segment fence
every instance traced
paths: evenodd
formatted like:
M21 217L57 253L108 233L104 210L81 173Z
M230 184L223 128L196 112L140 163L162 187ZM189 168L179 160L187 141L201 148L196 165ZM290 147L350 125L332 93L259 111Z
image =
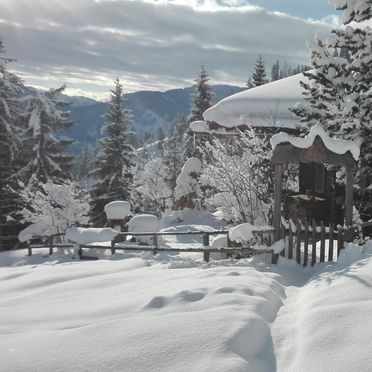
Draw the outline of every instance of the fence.
M372 226L371 222L364 223L346 228L340 225L336 226L332 225L325 226L322 222L319 227L313 219L311 225L306 219L302 222L298 220L293 219L289 221L282 221L281 227L280 238L284 240L285 244L285 249L279 254L289 259L295 259L297 263L306 266L310 263L312 266L318 262L335 261L344 247L344 242L352 241L360 235L363 229Z

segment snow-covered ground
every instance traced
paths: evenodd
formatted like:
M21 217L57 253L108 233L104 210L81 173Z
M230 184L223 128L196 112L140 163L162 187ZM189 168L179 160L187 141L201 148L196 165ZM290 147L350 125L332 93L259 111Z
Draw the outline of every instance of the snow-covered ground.
M42 251L28 258L25 251L0 252L0 353L1 371L271 371L369 371L372 364L369 341L372 333L370 317L372 310L372 245L367 245L363 250L351 245L343 254L338 263L320 264L313 268L304 268L281 258L278 265L272 266L259 257L248 260L203 262L200 254L169 255L163 254L154 257L150 254L119 253L97 261L81 261L72 259L69 252L60 252L45 258ZM208 215L190 216L179 218L172 216L163 222L163 228L180 230L197 226L218 228L218 222Z

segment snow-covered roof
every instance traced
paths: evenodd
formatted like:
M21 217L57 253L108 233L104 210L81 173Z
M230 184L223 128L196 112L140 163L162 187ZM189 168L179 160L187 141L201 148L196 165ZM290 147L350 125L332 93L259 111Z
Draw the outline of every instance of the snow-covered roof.
M302 138L298 137L291 136L286 133L279 133L273 136L270 141L273 151L278 144L287 142L298 148L309 148L314 142L316 137L319 136L322 140L327 149L337 154L344 154L349 151L357 162L358 158L359 160L360 149L359 145L353 141L349 140L343 140L331 137L329 135L320 125L314 125L311 129L308 135Z
M212 121L217 123L226 127L233 127L243 125L270 127L289 128L295 128L302 125L288 109L292 107L298 102L303 100L302 93L303 89L300 84L300 81L307 82L307 78L301 73L290 77L279 80L229 96L222 100L212 107L204 112L203 116L206 121Z

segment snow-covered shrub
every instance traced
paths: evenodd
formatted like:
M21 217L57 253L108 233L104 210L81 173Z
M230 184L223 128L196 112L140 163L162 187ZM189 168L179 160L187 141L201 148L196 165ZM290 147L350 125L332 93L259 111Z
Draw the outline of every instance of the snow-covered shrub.
M205 201L206 205L212 209L217 209L225 220L236 222L249 222L253 224L269 223L271 217L273 201L273 172L270 162L272 151L265 136L258 136L252 129L245 132L239 132L233 143L227 144L218 139L214 139L211 144L207 143L203 150L203 163L204 167L202 171L200 181L202 185L210 189Z
M67 230L67 228L76 224L87 224L89 207L86 194L84 190L80 190L72 183L59 185L48 182L45 184L39 184L37 188L28 187L21 190L21 196L27 206L21 210L22 219L21 222L31 224L18 237L24 241L35 235L51 235L57 233L61 233Z

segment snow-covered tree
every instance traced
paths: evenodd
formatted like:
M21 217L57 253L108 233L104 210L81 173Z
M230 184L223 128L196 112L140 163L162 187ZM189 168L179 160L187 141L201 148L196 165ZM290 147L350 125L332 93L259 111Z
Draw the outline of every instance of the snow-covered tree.
M188 118L189 123L190 122L198 120L203 120L203 114L206 110L212 106L213 96L214 96L211 88L208 82L209 80L207 72L203 63L201 69L197 76L195 80L194 88L194 92L192 98L192 105L191 112Z
M271 72L271 81L274 81L279 80L280 76L280 66L279 61L277 61L273 64Z
M205 200L206 205L211 209L218 210L223 218L229 221L240 222L248 222L252 224L270 223L272 211L273 179L273 171L270 164L271 154L268 138L256 136L255 131L251 129L243 133L241 131L233 143L227 144L218 139L214 139L212 143L205 146L203 153L203 168L200 180L201 184L212 188L213 192Z
M19 79L7 70L7 64L13 60L3 56L4 52L3 42L0 39L0 250L11 247L14 242L18 227L17 222L11 215L19 208L19 197L17 191L17 180L14 176L18 168L18 153L21 147L21 141L19 135L19 128L17 128L17 124L21 109L19 99L21 92L21 83Z
M254 72L251 77L251 80L249 88L254 87L256 87L267 83L268 81L266 74L264 62L261 55L260 55L257 61L256 60L255 68Z
M45 184L39 184L38 188L24 186L20 192L20 194L25 201L27 206L20 211L22 218L20 222L30 225L23 230L20 236L21 240L27 240L33 235L50 235L64 232L70 227L77 224L82 225L87 225L88 221L89 204L87 198L87 194L86 190L77 188L75 184L71 182L59 185L55 184L48 180Z
M304 74L310 79L308 83L301 83L304 88L305 102L296 106L293 111L300 119L310 127L318 122L335 136L355 140L361 144L361 154L357 179L363 185L367 186L371 184L372 166L372 62L372 29L359 22L361 22L372 18L372 0L332 0L338 10L345 10L342 18L345 28L332 30L332 36L326 41L316 38L315 42L309 43L313 70ZM335 48L340 51L340 55L334 53Z
M123 100L123 87L118 78L115 82L115 86L111 93L108 110L105 116L105 125L103 128L104 137L99 141L98 151L95 163L95 168L92 173L93 179L93 183L91 191L91 201L90 219L94 226L101 226L105 223L106 219L104 212L104 206L108 203L115 200L130 200L130 191L133 177L132 172L134 148L131 142L133 121L131 110L124 108Z
M169 169L160 157L152 159L141 169L137 169L137 172L134 177L133 187L137 193L137 197L141 197L142 212L153 213L160 217L162 212L171 206L171 201L172 191L166 181L169 173Z
M184 120L178 116L172 124L172 127L168 135L164 140L163 147L163 161L165 165L168 169L168 173L166 179L167 184L172 191L173 196L175 191L176 185L176 181L185 161L182 131L182 127L184 124Z
M21 162L23 163L18 175L25 185L34 184L35 188L40 183L45 183L50 182L60 184L65 182L71 179L71 173L73 157L65 154L66 148L73 142L72 140L61 136L62 132L70 128L74 123L68 119L69 112L65 111L66 104L58 98L65 88L65 85L57 89L51 89L45 92L40 92L36 91L29 95L23 98L26 108L22 116L23 128Z

